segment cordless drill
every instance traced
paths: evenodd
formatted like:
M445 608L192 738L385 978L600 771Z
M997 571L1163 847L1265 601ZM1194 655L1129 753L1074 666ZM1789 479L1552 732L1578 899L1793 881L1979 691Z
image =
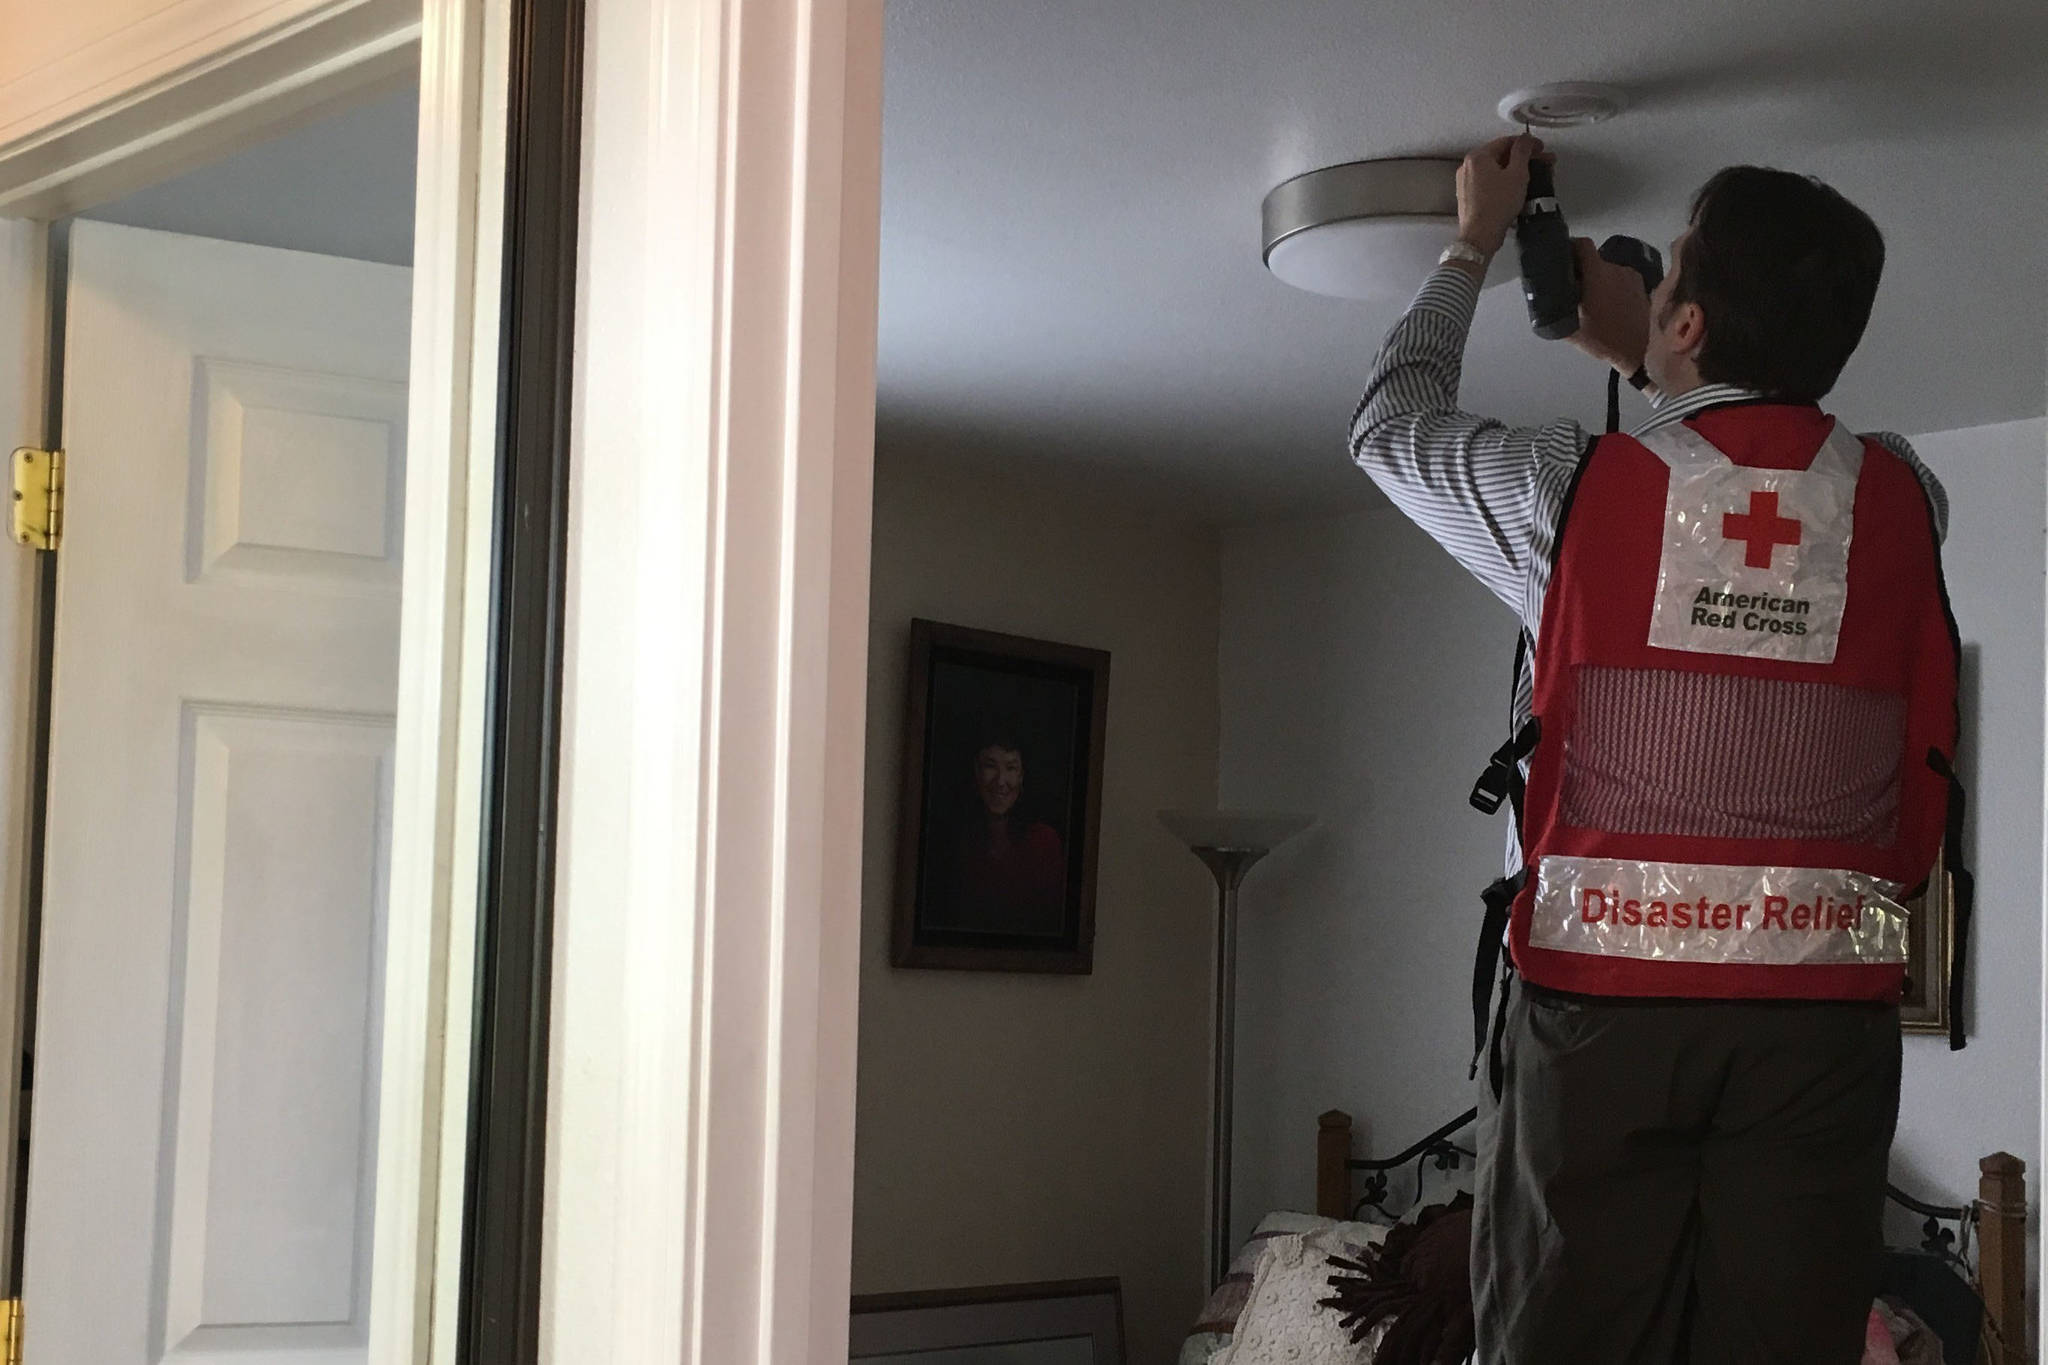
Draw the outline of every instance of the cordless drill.
M1534 332L1544 339L1565 339L1578 331L1581 281L1569 230L1556 197L1551 163L1532 159L1523 209L1515 224L1523 291ZM1598 250L1602 259L1632 268L1642 276L1646 293L1653 291L1664 275L1661 255L1655 248L1636 238L1619 234L1609 237Z

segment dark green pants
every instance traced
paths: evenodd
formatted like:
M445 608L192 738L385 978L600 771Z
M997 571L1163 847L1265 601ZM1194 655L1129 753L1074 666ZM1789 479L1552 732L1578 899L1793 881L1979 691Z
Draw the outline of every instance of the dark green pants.
M1876 1278L1889 1150L1897 1117L1901 1039L1896 1009L1847 1004L1612 1001L1562 996L1517 984L1505 1019L1502 1094L1496 1099L1482 1067L1473 1267L1480 1365L1858 1365Z

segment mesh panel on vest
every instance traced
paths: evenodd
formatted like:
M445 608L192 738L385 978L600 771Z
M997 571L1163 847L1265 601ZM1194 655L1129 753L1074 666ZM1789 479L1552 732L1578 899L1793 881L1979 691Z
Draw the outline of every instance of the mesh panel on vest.
M1697 672L1582 666L1575 671L1576 719L1565 754L1563 817L1570 826L1621 833L1729 838L1812 839L1888 846L1897 836L1907 702L1904 696L1842 686Z

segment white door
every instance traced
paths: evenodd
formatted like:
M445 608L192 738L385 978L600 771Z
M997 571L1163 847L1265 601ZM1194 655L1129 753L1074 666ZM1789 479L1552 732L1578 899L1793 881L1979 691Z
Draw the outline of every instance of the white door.
M365 1359L393 709L395 703L409 271L391 267L81 221L71 236L63 423L68 465L58 592L45 897L24 1270L27 1356L42 1365L349 1363Z

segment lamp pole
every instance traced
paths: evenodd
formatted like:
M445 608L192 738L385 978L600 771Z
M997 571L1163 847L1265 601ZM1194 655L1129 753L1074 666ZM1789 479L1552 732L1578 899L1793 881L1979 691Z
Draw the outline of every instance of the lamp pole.
M1234 1107L1234 1046L1238 889L1250 867L1266 855L1265 849L1195 848L1194 852L1209 868L1216 881L1217 895L1215 970L1212 1028L1212 1117L1210 1146L1209 1237L1209 1287L1222 1283L1231 1260L1230 1229L1231 1154Z
M1230 1220L1234 1099L1234 1048L1239 888L1247 872L1273 849L1313 823L1308 816L1221 812L1202 814L1161 811L1160 818L1210 870L1216 889L1214 970L1212 1008L1212 1080L1209 1187L1207 1212L1208 1282L1211 1288L1223 1281L1232 1257Z

